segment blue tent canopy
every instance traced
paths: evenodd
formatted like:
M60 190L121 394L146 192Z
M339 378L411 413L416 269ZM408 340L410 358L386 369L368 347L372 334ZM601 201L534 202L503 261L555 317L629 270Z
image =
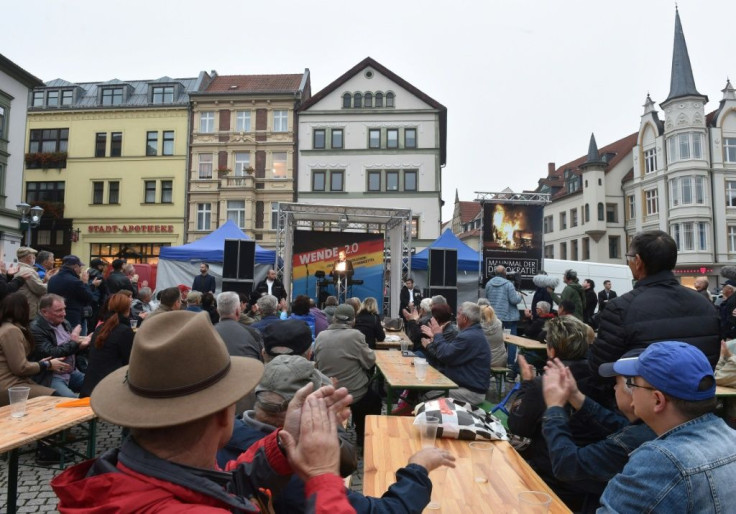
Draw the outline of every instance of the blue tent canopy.
M170 247L161 247L160 258L164 259L182 261L199 260L209 262L224 262L224 240L229 239L250 239L233 221L229 220L213 232L194 242L180 246ZM263 264L274 264L276 256L276 251L267 250L256 244L255 262Z
M458 262L458 270L463 271L478 271L479 267L480 254L461 241L454 235L450 229L446 229L443 234L426 248L414 255L411 259L411 269L424 270L428 269L429 248L449 248L457 250Z

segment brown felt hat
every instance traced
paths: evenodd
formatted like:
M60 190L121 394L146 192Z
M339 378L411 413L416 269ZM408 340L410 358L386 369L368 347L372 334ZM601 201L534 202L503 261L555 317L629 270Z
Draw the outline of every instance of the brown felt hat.
M263 363L251 358L230 356L223 341L214 328L207 312L174 311L159 314L145 321L137 331L131 353L129 364L111 373L96 386L91 395L91 407L100 418L118 425L134 428L157 428L178 425L208 416L237 402L255 388L263 374Z

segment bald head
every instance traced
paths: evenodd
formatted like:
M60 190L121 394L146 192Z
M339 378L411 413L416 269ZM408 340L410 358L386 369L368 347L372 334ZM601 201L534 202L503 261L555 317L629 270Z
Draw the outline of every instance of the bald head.
M502 265L497 265L495 269L495 274L499 276L505 276L506 274L506 268Z

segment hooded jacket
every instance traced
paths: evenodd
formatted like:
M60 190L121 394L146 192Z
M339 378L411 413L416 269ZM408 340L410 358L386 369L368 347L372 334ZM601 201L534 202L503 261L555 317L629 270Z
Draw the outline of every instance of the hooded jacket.
M97 459L84 462L68 469L52 480L51 485L59 499L58 510L63 513L174 513L189 512L205 513L228 512L259 512L258 507L245 498L256 496L265 502L267 492L255 488L267 486L277 491L283 487L290 476L291 471L285 457L278 448L275 432L254 445L236 461L231 461L227 466L233 473L188 467L160 459L139 446L132 438L128 438L120 449L110 450ZM335 514L351 511L342 481L337 475L325 474L311 479L305 484L306 506L305 512L329 512ZM225 490L232 481L234 473L246 478L243 490L237 495Z
M492 306L497 316L502 322L509 321L518 321L520 317L517 304L523 300L520 295L515 289L513 283L504 277L497 276L490 279L486 285L485 292L486 297Z
M582 285L577 282L569 282L563 290L560 296L552 291L551 295L554 301L559 305L562 301L569 300L574 304L574 308L573 315L581 321L584 321L584 313L586 305L585 294Z

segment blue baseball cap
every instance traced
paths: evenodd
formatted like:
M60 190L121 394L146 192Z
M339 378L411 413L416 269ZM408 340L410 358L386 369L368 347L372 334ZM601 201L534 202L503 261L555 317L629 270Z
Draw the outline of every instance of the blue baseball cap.
M626 376L640 376L655 388L673 397L688 401L695 401L709 399L715 396L716 385L713 370L703 352L695 346L683 342L671 341L666 341L651 344L636 358L622 358L613 364L614 371L618 374ZM699 390L700 383L705 376L713 378L711 387L705 390Z

